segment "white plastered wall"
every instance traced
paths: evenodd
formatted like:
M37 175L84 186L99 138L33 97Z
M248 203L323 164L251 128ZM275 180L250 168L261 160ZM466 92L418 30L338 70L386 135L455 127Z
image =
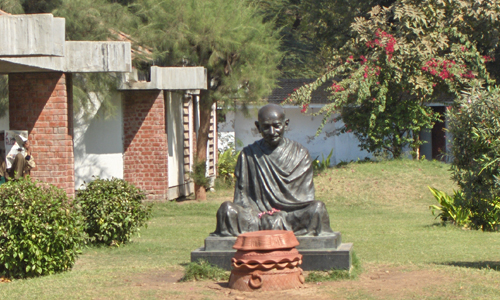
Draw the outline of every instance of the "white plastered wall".
M336 129L342 128L344 123L331 121L326 124L319 136L315 136L323 118L322 116L311 116L310 113L317 111L320 107L310 107L308 113L301 113L299 107L285 107L286 116L290 121L288 129L285 136L302 144L308 149L312 158L322 159L322 154L325 159L333 148L333 153L331 159L331 164L337 164L343 161L355 161L359 159L371 158L371 154L366 151L362 151L358 146L359 142L355 136L349 133L338 135L335 134ZM226 122L218 126L219 132L229 132L234 129L237 148L239 151L243 147L261 138L254 123L257 119L257 109L250 109L250 117L245 117L242 112L238 111L234 113L230 111L226 116Z
M121 97L118 93L112 100L112 104L116 107L116 111L111 117L105 118L102 112L98 101L94 100L94 108L90 114L85 118L81 112L74 115L74 153L75 175L75 189L80 188L83 182L89 182L93 180L92 176L109 179L113 177L123 179L123 118Z

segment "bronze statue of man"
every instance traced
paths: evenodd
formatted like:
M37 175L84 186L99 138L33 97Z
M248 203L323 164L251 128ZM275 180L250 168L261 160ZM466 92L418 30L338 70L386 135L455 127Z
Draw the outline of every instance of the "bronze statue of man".
M313 171L308 150L298 143L284 137L285 131L289 123L281 106L273 104L268 104L259 110L258 119L255 123L263 138L244 148L239 156L235 170L236 182L234 197L234 202L227 201L222 204L217 213L217 226L215 232L211 233L212 236L236 236L242 233L260 230L292 230L298 236L321 236L334 234L330 227L329 216L323 202L315 200L315 193L313 181Z

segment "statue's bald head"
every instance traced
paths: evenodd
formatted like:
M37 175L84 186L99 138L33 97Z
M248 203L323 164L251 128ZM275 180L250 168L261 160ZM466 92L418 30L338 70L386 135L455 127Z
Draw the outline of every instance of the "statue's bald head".
M263 137L264 141L273 148L277 147L283 139L284 134L288 125L289 121L285 119L285 113L284 109L280 106L275 104L268 104L261 108L258 113L258 121L255 122L256 126Z
M271 118L276 119L285 120L285 113L284 108L280 106L275 104L268 104L259 109L258 114L258 120L260 121L262 120Z

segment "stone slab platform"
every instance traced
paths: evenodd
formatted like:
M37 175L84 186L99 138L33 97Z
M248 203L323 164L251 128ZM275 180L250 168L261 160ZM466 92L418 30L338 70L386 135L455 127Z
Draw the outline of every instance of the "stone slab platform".
M300 244L295 248L299 250L304 249L325 249L338 248L341 244L341 232L334 232L334 235L328 236L298 236L296 237ZM224 237L210 236L205 239L205 251L233 250L232 246L233 246L236 240L236 237Z
M352 243L344 243L335 249L302 249L298 252L303 255L303 261L301 268L306 271L321 270L327 271L333 269L350 269L352 262ZM231 259L237 250L221 250L205 251L205 247L201 247L191 252L191 261L196 261L202 259L207 261L210 263L226 270L231 270Z

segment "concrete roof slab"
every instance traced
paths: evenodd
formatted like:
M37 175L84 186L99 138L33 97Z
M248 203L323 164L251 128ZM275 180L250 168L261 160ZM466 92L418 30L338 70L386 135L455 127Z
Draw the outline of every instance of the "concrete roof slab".
M137 73L124 74L124 76L120 90L207 90L207 70L203 67L164 67L152 66L150 72L151 81L138 81L137 77Z
M80 42L72 41L66 41L65 52L64 57L45 56L33 57L18 57L0 58L0 73L41 72L53 71L56 72L81 73L90 72L129 72L132 70L131 65L131 47L129 42L90 42L84 41Z
M65 18L54 18L52 14L35 14L31 15L0 15L0 57L46 56L64 56L65 22Z
M132 72L131 51L131 46L130 42L109 42L67 41L66 44L66 61L65 72Z

